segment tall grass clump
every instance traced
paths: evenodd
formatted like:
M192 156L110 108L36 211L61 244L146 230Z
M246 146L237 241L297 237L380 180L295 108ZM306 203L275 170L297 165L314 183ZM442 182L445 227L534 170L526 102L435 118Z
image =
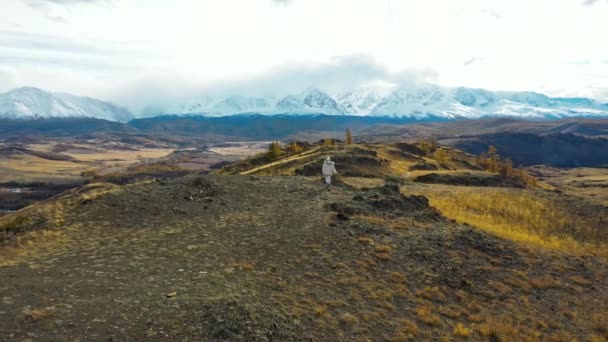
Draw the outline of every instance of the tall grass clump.
M569 212L570 208L560 205L549 199L529 191L506 189L470 188L469 189L453 187L448 191L433 189L422 193L430 198L431 205L437 208L447 217L462 223L466 223L503 238L515 241L533 244L546 248L576 252L591 252L599 254L608 255L608 232L601 227L601 219L593 217L583 220Z

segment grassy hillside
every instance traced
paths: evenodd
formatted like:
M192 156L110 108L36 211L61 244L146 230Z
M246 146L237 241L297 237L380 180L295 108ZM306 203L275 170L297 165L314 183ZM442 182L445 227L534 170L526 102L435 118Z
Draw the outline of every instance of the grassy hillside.
M262 153L224 167L215 174L197 175L125 185L92 184L0 218L0 277L3 281L3 304L0 337L11 340L37 336L44 340L281 341L406 341L411 340L546 341L603 341L608 339L608 237L606 227L607 207L556 190L543 183L517 182L517 178L484 171L477 158L454 149L420 144L306 144L281 150L279 154ZM329 154L340 172L337 185L327 191L320 178L321 160Z
M429 197L431 204L437 208L447 217L462 223L466 223L503 238L542 247L566 252L608 256L608 231L607 227L608 207L594 204L575 197L562 196L537 190L498 188L460 187L441 185L432 185L417 189L419 193Z
M302 152L296 153L291 153L287 145L281 156L272 159L267 153L262 153L227 166L221 169L219 173L232 174L283 175L292 175L315 176L320 175L320 169L323 161L328 155L335 163L341 176L350 177L383 177L390 176L405 177L411 172L421 170L481 170L480 166L476 165L476 157L467 154L460 151L446 148L440 148L433 152L425 150L414 144L397 143L393 144L363 144L349 145L336 143L335 145L327 145L319 144L306 146ZM443 159L439 158L439 154L443 154Z

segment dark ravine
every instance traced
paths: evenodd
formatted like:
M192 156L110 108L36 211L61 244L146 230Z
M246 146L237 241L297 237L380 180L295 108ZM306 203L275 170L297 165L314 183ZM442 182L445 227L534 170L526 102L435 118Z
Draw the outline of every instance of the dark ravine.
M590 138L578 135L557 133L545 135L539 135L528 133L497 133L463 138L455 142L454 146L467 152L478 155L488 150L489 145L496 147L500 154L511 158L516 165L548 165L558 167L579 167L583 166L596 167L608 165L608 139L600 138Z

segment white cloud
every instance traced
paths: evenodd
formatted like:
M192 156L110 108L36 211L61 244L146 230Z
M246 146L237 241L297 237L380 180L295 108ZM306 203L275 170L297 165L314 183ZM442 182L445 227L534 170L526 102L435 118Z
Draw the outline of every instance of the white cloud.
M2 93L10 90L15 87L16 84L13 73L7 70L4 70L0 69L0 93Z
M337 57L325 63L292 63L281 65L246 76L205 82L194 80L186 75L175 75L157 74L144 76L140 79L117 86L102 96L124 104L136 113L154 114L167 109L176 103L200 96L215 96L219 97L237 94L248 96L272 96L279 97L302 91L309 87L315 87L334 94L350 88L378 81L383 81L401 85L419 83L435 82L438 78L436 71L429 69L413 69L393 71L378 63L371 57L363 55L353 55L349 56Z

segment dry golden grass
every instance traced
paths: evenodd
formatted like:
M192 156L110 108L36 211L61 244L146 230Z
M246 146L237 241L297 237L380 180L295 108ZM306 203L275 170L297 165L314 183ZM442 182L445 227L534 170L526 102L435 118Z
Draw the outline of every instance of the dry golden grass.
M392 259L390 254L386 253L377 253L375 254L376 258L377 258L382 261L390 261Z
M565 209L550 200L531 191L523 190L489 188L445 186L433 186L417 192L429 197L432 206L436 207L446 216L459 222L470 224L502 238L565 252L584 254L589 253L608 256L608 243L605 230L600 229L600 223L594 217L587 222L579 221Z
M488 284L490 288L494 290L501 295L506 295L512 292L512 289L508 286L500 282L494 281L490 281Z
M602 313L595 313L591 315L591 319L590 320L592 328L597 332L597 333L602 334L608 339L608 311L606 311Z
M592 284L592 282L591 281L587 279L577 275L574 275L569 277L570 281L571 281L576 284L582 286L588 286Z
M328 311L327 307L323 305L319 305L314 308L314 311L315 315L320 316L324 316L329 314Z
M0 266L12 265L29 258L45 255L58 247L66 243L70 240L65 233L64 218L65 212L79 203L91 201L107 193L118 190L118 186L107 184L101 184L93 183L51 200L44 201L25 208L11 215L0 217L0 238L6 241L0 250Z
M486 323L477 326L477 330L482 336L486 338L490 341L510 341L521 335L520 334L520 329L516 326L511 325L507 320L501 320L497 318L493 318Z
M453 335L459 337L468 337L471 333L472 332L471 329L467 328L461 323L457 323L454 328L453 331Z
M527 279L523 279L519 277L514 276L507 279L505 279L505 283L512 287L521 289L521 290L525 291L529 291L531 288L531 286Z
M241 270L250 270L254 269L255 265L253 263L245 262L237 262L231 264L232 267L237 268Z
M269 142L254 142L250 143L240 142L236 142L232 143L228 142L228 144L234 144L239 146L216 147L218 146L210 148L209 151L222 155L235 156L251 156L256 154L261 153L266 151L268 146L272 142L268 141Z
M585 197L591 200L604 205L608 205L608 191L606 191L608 184L608 169L602 168L584 168L562 169L556 169L540 168L539 171L548 183L567 193Z
M32 155L24 154L0 158L0 181L18 181L25 182L80 178L81 172L91 169L91 163L93 163L95 168L104 169L121 168L139 161L146 159L155 159L167 156L175 150L171 149L161 149L147 148L149 149L129 150L105 150L101 152L89 153L69 152L71 151L60 153L64 155L72 157L77 161L67 161L51 160ZM51 152L54 144L35 144L26 146L34 151L43 152ZM82 146L85 148L96 147L94 146Z
M373 239L368 237L362 237L358 238L358 241L363 244L370 245L374 245L374 243L375 243Z
M410 341L415 339L417 335L419 335L420 331L418 327L415 323L408 319L401 319L397 321L397 327L395 332L392 336L387 339L390 341L397 342L406 341Z
M438 312L442 315L451 318L456 318L460 317L461 313L457 308L450 306L451 307L442 306L440 308L439 306Z
M538 277L529 279L529 283L533 288L543 290L560 287L560 283L556 280L548 276L540 276L542 277Z
M415 218L410 217L396 218L388 218L379 216L363 215L357 215L356 217L357 219L369 224L383 226L391 229L398 230L406 230L412 228L432 229L431 223L421 222Z
M384 180L380 178L353 177L340 177L340 181L356 189L369 189L382 186L386 183Z
M380 246L376 246L374 249L376 253L389 253L393 250L392 249L390 246L382 245L378 245Z
M417 308L416 307L415 312L420 320L424 323L428 325L433 325L431 326L438 325L440 322L440 318L432 313L432 309L430 307L426 306L421 306Z
M389 272L389 280L390 278L391 282L398 283L398 284L405 283L406 279L406 276L401 273L397 272Z
M409 161L398 158L394 154L389 153L389 148L385 146L379 145L374 145L375 150L376 149L378 157L383 159L390 160L390 163L388 167L388 173L399 176L404 175L408 172L410 167L416 164L416 162Z
M69 240L65 233L62 231L48 230L40 230L38 231L28 232L16 237L10 245L6 245L0 248L0 266L10 266L25 260L28 260L43 255L45 255L53 250L57 247L66 244Z
M140 149L136 150L106 150L102 152L90 153L73 153L69 152L62 153L78 160L91 162L96 161L104 162L107 161L114 161L118 160L126 162L135 162L144 159L155 159L167 156L175 150L173 149Z
M9 158L0 158L0 164L4 170L4 173L10 174L11 172L19 174L23 177L27 174L31 173L46 178L53 178L59 176L70 176L74 177L79 175L79 173L88 167L84 164L80 164L69 161L63 161L51 160L29 155L20 155ZM7 179L7 181L16 180L14 179Z
M355 326L359 323L359 319L354 315L350 313L346 313L342 315L339 318L340 323L351 326Z
M416 292L417 295L421 297L429 300L438 301L442 301L446 299L446 297L444 293L437 286L433 287L428 286L423 289Z
M18 318L20 321L34 323L32 322L37 322L49 317L53 313L55 309L54 307L49 307L38 309L32 309L29 307L23 308L22 314Z

